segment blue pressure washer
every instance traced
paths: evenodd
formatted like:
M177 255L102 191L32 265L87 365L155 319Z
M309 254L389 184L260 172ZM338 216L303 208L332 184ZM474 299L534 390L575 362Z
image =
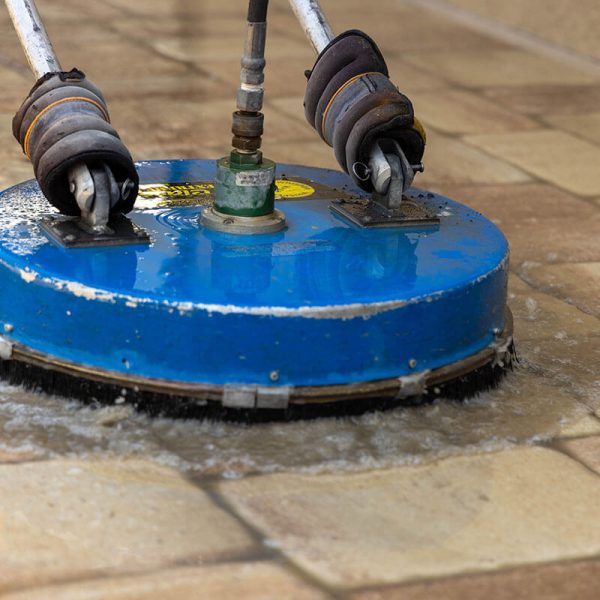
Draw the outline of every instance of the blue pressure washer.
M264 56L267 0L251 0L237 109L233 116L233 150L216 162L203 160L134 162L111 124L103 94L78 70L62 71L32 0L5 0L38 81L15 116L13 132L34 165L36 179L0 192L0 373L8 379L54 393L111 403L127 401L154 414L201 415L258 420L352 413L440 397L465 397L494 386L512 362L512 319L507 307L508 245L502 233L479 213L450 199L411 187L415 173L421 170L426 137L409 100L389 81L386 63L375 42L363 32L353 30L334 37L316 0L292 0L292 6L319 55L308 75L305 109L309 122L333 149L344 172L275 163L261 155Z

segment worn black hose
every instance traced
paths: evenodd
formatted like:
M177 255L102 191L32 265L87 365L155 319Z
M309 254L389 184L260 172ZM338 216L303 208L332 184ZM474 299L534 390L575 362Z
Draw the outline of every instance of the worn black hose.
M249 4L248 13L248 22L253 23L262 23L267 21L268 0L250 0Z

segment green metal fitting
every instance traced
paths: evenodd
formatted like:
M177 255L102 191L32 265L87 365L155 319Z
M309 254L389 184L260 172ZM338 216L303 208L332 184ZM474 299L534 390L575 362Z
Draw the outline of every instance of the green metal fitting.
M275 183L275 162L262 158L262 153L246 154L232 151L230 156L217 160L217 171L215 191L214 209L220 213L236 216L247 217L258 217L273 213L274 209Z

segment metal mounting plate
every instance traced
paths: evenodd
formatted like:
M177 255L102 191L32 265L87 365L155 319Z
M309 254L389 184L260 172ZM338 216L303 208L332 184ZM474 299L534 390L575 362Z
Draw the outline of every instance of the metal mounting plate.
M439 217L433 212L429 211L426 207L411 199L404 198L398 209L389 210L370 199L335 200L330 206L333 211L362 227L388 227L438 225L440 221Z
M150 244L151 240L147 233L124 215L120 214L111 217L108 226L113 232L112 234L102 234L84 226L78 218L65 217L60 215L53 215L39 221L40 228L54 241L66 248L82 248Z

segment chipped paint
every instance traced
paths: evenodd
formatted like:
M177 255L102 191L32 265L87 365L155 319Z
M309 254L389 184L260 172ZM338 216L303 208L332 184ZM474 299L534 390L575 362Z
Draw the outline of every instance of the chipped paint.
M29 269L25 269L23 270L19 270L19 274L22 279L28 283L31 283L37 279L38 279L39 275Z
M67 291L76 297L96 302L123 303L129 307L134 308L141 304L151 304L176 310L182 317L194 311L202 311L224 315L237 314L274 317L294 317L324 319L348 319L361 318L366 319L381 313L399 309L405 306L423 302L431 303L452 292L452 289L443 290L424 296L420 296L404 300L395 300L367 303L354 303L342 305L312 306L303 306L295 308L276 306L266 306L254 307L161 300L148 297L142 298L96 288L76 282L44 277L31 269L19 269L0 259L0 265L18 274L24 280L28 283L38 282L61 291ZM471 285L477 285L498 271L507 269L509 258L508 252L504 259L493 269L477 278Z
M69 281L51 280L54 286L60 289L65 289L72 294L77 297L83 298L87 300L105 302L115 303L119 297L118 294L90 287L80 283Z

